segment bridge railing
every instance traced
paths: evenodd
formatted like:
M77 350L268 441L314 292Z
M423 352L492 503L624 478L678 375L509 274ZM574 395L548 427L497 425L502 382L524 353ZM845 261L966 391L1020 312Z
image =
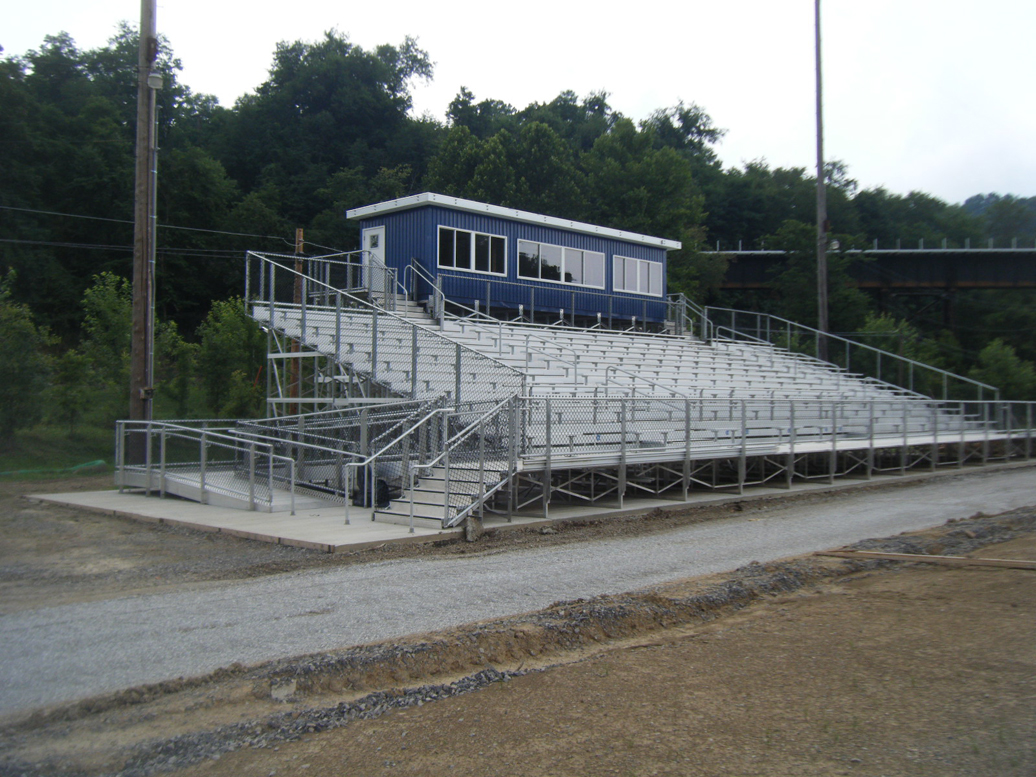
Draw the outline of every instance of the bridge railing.
M994 386L839 335L824 333L817 329L766 313L711 307L706 307L707 331L717 337L765 343L819 360L822 348L821 340L827 340L827 363L886 384L928 397L948 399L1000 400L1000 391Z

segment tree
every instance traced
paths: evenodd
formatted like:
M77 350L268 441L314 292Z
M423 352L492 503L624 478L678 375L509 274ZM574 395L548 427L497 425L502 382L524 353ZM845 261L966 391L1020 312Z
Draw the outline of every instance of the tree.
M702 165L710 165L716 162L717 158L713 148L727 132L714 126L711 118L701 107L694 103L686 105L681 101L675 107L655 110L641 125L643 129L651 133L659 147L670 147Z
M686 232L700 225L703 217L703 199L694 181L690 162L669 147L655 148L651 134L638 131L629 119L619 119L609 133L598 138L591 150L580 158L580 167L586 176L587 208L595 223L650 235L681 239Z
M82 352L90 362L97 406L105 420L111 422L127 413L128 405L129 363L132 334L132 293L129 281L112 273L106 272L93 277L93 285L84 292L82 307L84 311Z
M305 224L323 208L316 193L333 173L344 168L359 167L368 175L382 168L413 161L395 156L413 148L408 142L396 146L397 138L409 128L410 85L414 79L432 77L432 62L411 37L398 46L382 45L368 52L335 31L329 31L317 43L296 42L278 44L268 79L254 93L239 100L219 142L218 158L246 193L268 184L278 188L282 201L282 214L297 224Z
M186 342L180 335L176 323L171 321L159 323L155 344L156 387L160 395L169 397L174 403L175 418L186 418L189 414L191 392L194 381L199 349L198 344Z
M238 372L254 384L258 383L264 361L266 346L265 336L257 323L246 314L244 301L238 297L214 302L207 316L199 328L200 344L198 355L198 364L209 407L212 412L221 414L236 382L240 383L243 378L234 379L234 374Z
M31 426L41 418L43 406L43 392L47 384L50 366L45 349L53 343L46 330L37 326L27 306L13 302L10 296L10 288L14 278L10 271L0 283L0 440L9 440L17 429Z
M83 310L84 352L89 358L101 381L114 384L128 385L128 376L124 374L131 345L132 327L132 290L128 280L109 272L93 276L93 285L85 291L82 303Z
M815 226L790 219L782 225L778 232L765 238L766 247L786 251L786 260L775 276L773 284L777 299L776 313L791 320L813 326L817 320L817 280L816 231ZM863 323L869 307L869 301L866 294L853 286L848 269L854 259L844 252L853 241L852 235L832 235L843 245L841 251L828 251L828 292L830 332L853 332Z
M1027 401L1036 400L1036 366L1031 362L1019 358L1013 348L998 337L992 341L980 352L977 365L969 371L968 376L973 379L1001 389L1001 398L1008 400Z
M514 108L508 104L498 100L484 100L476 104L474 94L463 85L458 93L447 109L447 119L450 126L463 126L477 138L486 139L497 134L502 128L514 131L517 127L516 113Z
M46 393L49 417L55 422L67 425L69 438L75 435L76 427L91 404L94 392L92 384L93 371L90 358L79 349L70 349L54 360L54 368L51 383Z

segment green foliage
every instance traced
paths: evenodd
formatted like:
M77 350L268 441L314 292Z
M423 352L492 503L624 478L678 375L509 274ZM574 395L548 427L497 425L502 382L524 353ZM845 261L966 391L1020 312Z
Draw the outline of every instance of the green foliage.
M186 342L181 336L175 322L163 322L159 324L155 342L155 365L156 369L155 382L159 394L172 400L174 404L174 413L177 418L187 418L190 413L190 403L198 360L199 344Z
M70 349L55 359L52 379L46 393L49 417L53 422L67 426L69 439L76 435L76 427L89 407L96 392L92 384L94 373L90 357L77 349Z
M307 244L345 250L358 246L358 227L342 218L345 209L429 190L683 241L685 249L669 253L669 288L703 301L715 293L726 267L725 256L700 251L703 245L786 248L792 252L769 297L743 303L808 323L815 320L815 178L804 168L771 168L763 159L725 170L713 150L724 134L695 102L658 109L637 124L613 110L604 91L580 97L570 90L523 108L461 88L442 122L412 115L411 86L432 74L431 58L412 39L364 50L332 30L315 42L284 42L277 47L266 82L229 108L179 82L180 65L166 41L160 39L159 146L158 221L159 233L157 317L156 384L163 411L196 415L203 393L212 413L251 407L263 348L242 347L252 356L231 355L230 332L239 326L217 302L240 288L240 254L247 249L285 250L296 227L305 227ZM53 388L74 409L81 356L89 359L94 395L87 408L60 423L78 428L123 414L128 381L130 252L135 135L137 33L122 23L105 46L83 51L67 33L50 36L22 58L0 58L0 205L0 230L10 242L0 243L0 269L19 271L4 283L8 327L37 334L40 355L50 348L49 331L77 352L58 366ZM826 171L829 218L843 248L918 244L959 246L1036 241L1036 199L983 193L957 207L919 191L900 196L878 188L859 191L843 162L829 162ZM832 329L865 329L873 342L884 337L919 359L966 371L996 336L1024 363L1036 360L1036 295L1028 291L959 293L952 335L929 313L930 300L892 300L896 319L878 320L866 298L848 285L847 254L829 254ZM28 385L46 371L42 355Z
M246 315L244 302L239 297L227 300L214 302L208 315L199 328L200 344L198 355L198 367L210 410L214 413L222 414L229 399L234 395L236 403L242 381L258 382L265 358L266 338L256 322ZM245 377L235 379L235 372Z
M690 163L671 148L655 149L651 133L637 132L632 122L620 118L608 134L600 137L589 152L582 157L581 166L587 176L588 208L596 215L595 223L652 235L676 237L700 223L703 213L703 199L694 182Z
M997 337L979 352L978 363L967 374L973 379L1000 389L1002 399L1010 400L1029 401L1036 400L1036 366L1031 362L1021 359L1016 353L1014 348Z
M46 329L37 326L28 307L14 302L10 299L10 286L14 278L11 272L0 284L0 440L8 441L17 429L31 426L41 418L43 406L42 392L47 384L50 366L45 349L53 343Z
M852 335L852 339L881 350L922 364L941 369L947 369L952 367L942 355L940 345L936 340L925 338L917 328L888 314L869 313L860 329ZM877 354L860 348L852 357L851 367L853 371L860 372L905 387L911 382L910 368L905 364L893 359L886 359L880 363ZM941 395L942 379L941 374L915 367L913 374L913 390L931 396Z
M428 55L409 37L399 46L380 46L368 52L333 30L316 43L278 43L269 77L254 94L241 99L227 121L217 156L246 192L269 185L280 191L284 216L302 225L323 207L315 194L335 171L358 166L368 175L381 168L413 163L407 152L415 138L409 134L410 84L415 79L431 77L432 65Z
M89 359L95 391L94 405L103 423L112 423L127 413L132 331L132 292L129 281L109 272L93 276L93 284L84 292L82 307L84 311L82 353Z
M783 317L796 322L814 325L817 320L817 270L816 227L797 221L786 221L776 233L765 238L768 247L786 252L786 262L774 278L773 284L777 299L776 312ZM848 271L852 259L844 253L844 250L827 252L829 320L829 330L835 332L854 332L863 322L870 307L866 294L853 286ZM843 246L851 245L852 237L839 235L838 239Z
M132 291L128 280L109 272L93 276L93 285L84 292L82 307L84 311L84 351L89 358L100 379L107 382L120 381L127 367L131 344L132 330Z
M263 407L265 386L258 383L257 376L250 376L240 370L235 370L230 376L229 383L222 406L219 409L219 416L225 418L248 418L261 416Z
M704 252L696 249L692 246L669 254L668 263L668 292L673 293L683 293L689 298L697 301L705 299L720 286L727 271L729 262L727 255L715 252Z

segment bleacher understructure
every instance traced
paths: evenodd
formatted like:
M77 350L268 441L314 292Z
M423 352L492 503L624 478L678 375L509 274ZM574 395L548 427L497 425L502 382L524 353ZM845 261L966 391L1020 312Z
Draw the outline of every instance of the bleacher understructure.
M701 488L742 490L756 483L789 486L798 480L848 478L1031 457L1033 405L999 401L993 388L936 370L942 400L871 376L891 364L904 373L904 359L864 346L861 373L800 353L803 328L742 313L740 328L731 312L707 312L673 299L671 321L654 332L643 331L634 319L626 331L604 329L594 322L529 321L518 311L469 311L440 298L414 300L394 273L341 256L307 260L301 269L294 257L249 254L248 313L268 332L267 417L256 421L120 423L118 485L270 511L302 498L340 503L348 521L351 506L373 507L373 520L447 528L472 520L503 520L532 511L548 516L551 503L597 503L614 509L641 495L684 500ZM133 434L146 437L145 460L129 463L125 456ZM910 382L924 365L909 364Z

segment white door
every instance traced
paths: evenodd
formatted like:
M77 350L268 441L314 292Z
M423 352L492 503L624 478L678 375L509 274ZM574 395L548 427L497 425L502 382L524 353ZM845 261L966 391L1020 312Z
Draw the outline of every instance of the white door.
M363 283L371 295L383 296L386 289L385 248L385 226L362 229L362 259L364 267L364 274Z

